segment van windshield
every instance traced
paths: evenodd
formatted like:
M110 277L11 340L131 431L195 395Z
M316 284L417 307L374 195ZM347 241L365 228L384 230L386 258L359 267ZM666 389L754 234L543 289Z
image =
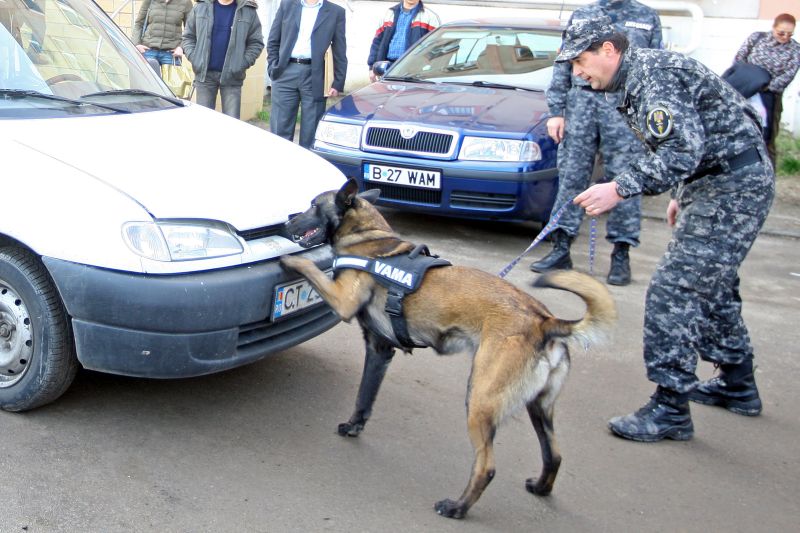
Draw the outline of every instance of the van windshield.
M109 114L121 109L128 112L175 107L173 95L124 34L96 4L89 0L0 0L0 118L60 115L74 108L73 114ZM113 106L85 105L84 96L115 91ZM60 98L36 97L36 93ZM97 101L95 96L85 100Z

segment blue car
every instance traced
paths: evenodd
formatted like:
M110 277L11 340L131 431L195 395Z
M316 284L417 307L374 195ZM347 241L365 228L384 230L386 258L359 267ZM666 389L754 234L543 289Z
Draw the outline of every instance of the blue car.
M381 189L379 205L447 216L504 221L547 222L557 190L556 145L546 133L546 91L552 75L552 65L561 41L561 27L557 22L492 20L472 20L445 24L415 44L386 71L382 79L347 96L328 110L318 126L313 151L338 167L346 176L357 178L362 189Z

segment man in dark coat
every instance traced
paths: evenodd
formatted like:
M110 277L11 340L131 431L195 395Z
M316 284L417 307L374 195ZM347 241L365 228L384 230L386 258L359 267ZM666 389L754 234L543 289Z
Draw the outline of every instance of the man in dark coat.
M294 137L298 108L302 108L300 131L300 145L309 149L313 144L316 127L326 108L326 97L336 97L343 91L347 67L344 8L325 0L283 0L277 12L267 40L268 62L268 73L272 81L272 103L270 126L272 132L291 141ZM332 86L329 90L324 89L325 54L329 46L332 50L334 75Z
M253 65L264 48L263 37L255 0L198 0L188 18L182 41L183 50L191 63L195 76L194 85L197 90L197 104L215 109L218 92L221 97L222 113L235 118L240 118L241 92L247 69Z

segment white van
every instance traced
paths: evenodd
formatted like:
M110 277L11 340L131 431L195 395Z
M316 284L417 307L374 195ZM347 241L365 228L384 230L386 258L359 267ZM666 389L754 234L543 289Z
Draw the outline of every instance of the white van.
M284 224L293 213L302 212L317 193L341 186L344 175L318 156L256 127L175 98L112 20L92 0L1 0L0 5L0 361L0 408L17 412L55 400L68 388L78 367L133 376L172 378L202 375L249 363L318 335L339 321L305 281L283 271L277 261L282 254L300 253L329 270L333 254L327 245L305 251L283 235Z

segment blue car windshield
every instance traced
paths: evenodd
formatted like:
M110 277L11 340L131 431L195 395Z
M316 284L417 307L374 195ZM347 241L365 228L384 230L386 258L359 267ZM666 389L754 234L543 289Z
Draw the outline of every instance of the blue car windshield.
M527 89L546 90L552 76L552 66L561 42L561 32L556 29L535 29L460 27L442 27L417 44L410 52L394 64L386 74L387 78L415 79L428 82L469 84L477 82L505 85Z
M85 0L0 0L0 118L60 116L66 114L106 114L117 111L132 112L175 107L173 95L128 39L103 11L93 2Z

